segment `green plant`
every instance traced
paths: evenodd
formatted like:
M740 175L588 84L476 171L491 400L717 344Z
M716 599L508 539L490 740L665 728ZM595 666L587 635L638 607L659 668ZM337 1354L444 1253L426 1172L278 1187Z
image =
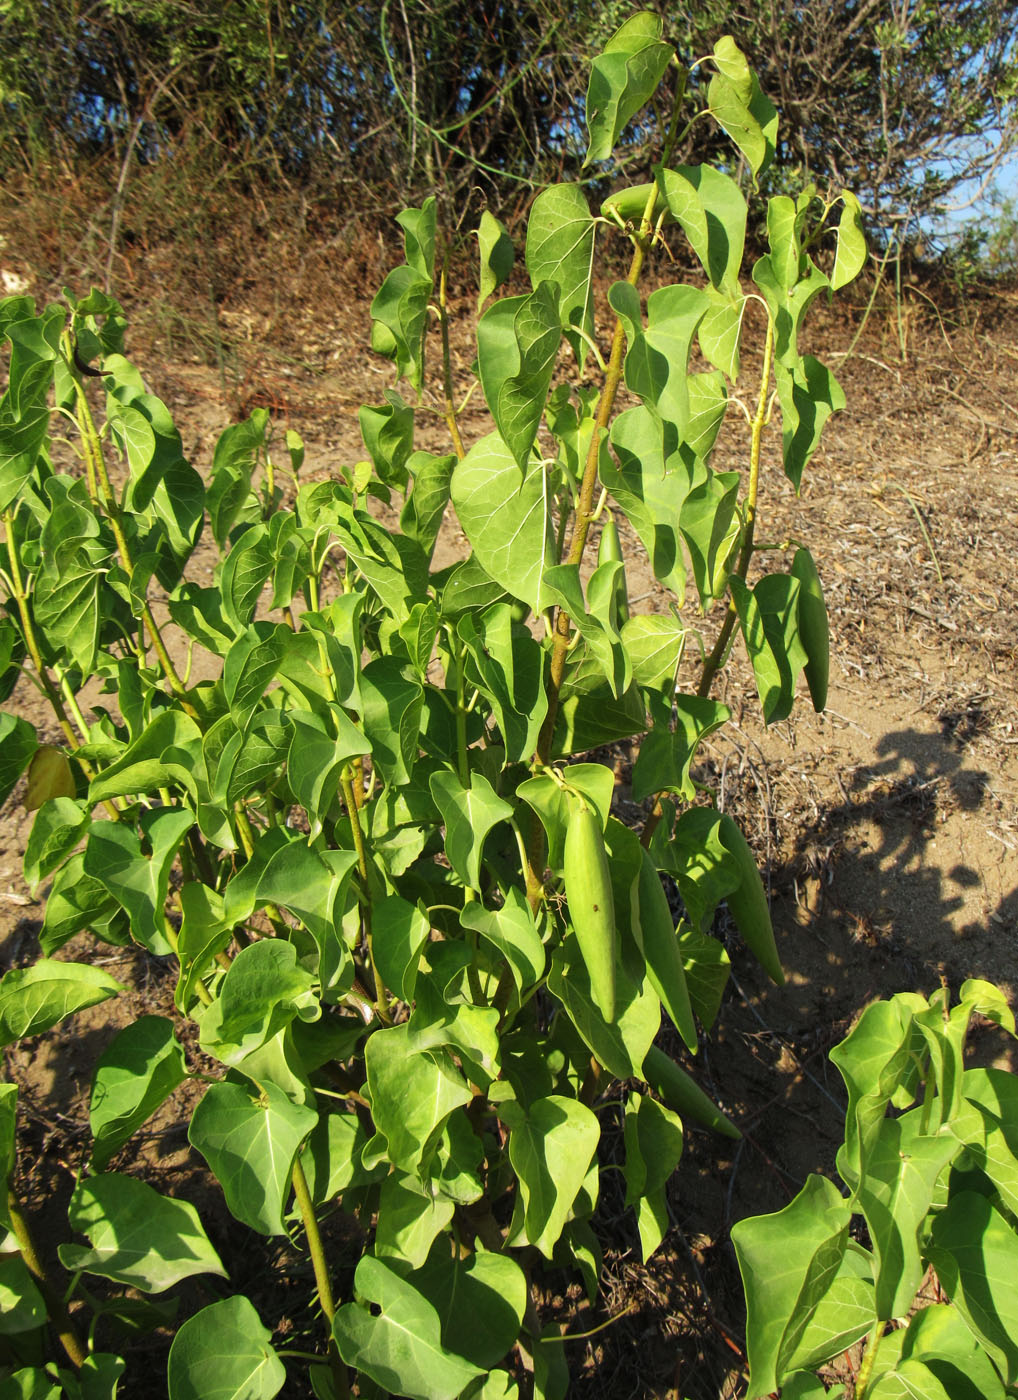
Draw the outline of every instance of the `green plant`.
M380 1394L426 1397L514 1395L521 1351L542 1397L567 1388L560 1332L541 1321L535 1284L546 1267L573 1268L595 1297L601 1256L595 1229L602 1123L623 1116L627 1191L647 1259L668 1227L664 1185L681 1154L685 1118L739 1134L684 1069L654 1044L664 1010L692 1054L715 1019L729 964L710 922L726 896L747 943L773 978L783 978L761 882L740 831L691 775L697 744L729 717L710 692L738 628L747 642L767 720L787 716L804 665L818 705L827 656L819 583L803 562L750 583L765 428L781 407L780 464L795 486L842 394L830 371L797 347L809 303L854 276L865 256L855 199L773 198L768 212L769 251L740 285L747 205L734 178L719 169L668 165L679 129L673 119L639 220L594 218L579 185L551 186L533 203L525 250L532 291L494 301L477 319L477 375L495 430L466 446L451 375L444 270L437 269L435 201L401 213L407 253L372 302L373 341L413 391L359 411L367 458L322 481L304 481L302 441L290 431L280 455L263 410L221 435L207 482L185 460L170 415L123 354L124 321L117 303L99 292L38 313L28 297L0 303L0 327L10 346L9 385L0 407L0 491L8 600L0 631L3 696L25 675L50 702L64 740L51 746L13 712L0 717L4 797L26 769L35 819L24 863L32 887L51 881L36 962L0 980L0 1041L24 1040L124 990L102 968L54 956L79 931L177 963L174 1015L142 1017L118 1031L96 1064L89 1112L93 1143L71 1202L69 1225L91 1243L60 1246L72 1298L95 1302L84 1276L112 1287L87 1335L40 1264L16 1190L15 1085L3 1089L2 1173L11 1180L6 1277L28 1336L48 1313L73 1369L45 1372L30 1359L10 1379L26 1394L112 1395L125 1362L99 1345L119 1288L159 1294L194 1274L226 1274L193 1209L109 1165L187 1079L206 1086L188 1130L237 1221L261 1236L304 1231L325 1326L320 1357L276 1348L250 1300L228 1292L181 1323L168 1354L170 1400L225 1393L269 1398L284 1385L285 1364L309 1362L316 1395ZM608 161L624 124L647 104L674 56L652 14L630 18L595 62L588 103L589 161ZM711 56L710 111L755 173L772 155L777 115L729 38ZM631 614L616 540L587 580L579 572L590 532L609 493L673 597L665 615ZM688 238L709 282L653 291L646 326L636 283L667 212ZM603 231L632 243L631 275L608 292L617 319L607 363L597 345L593 310L597 239ZM641 838L612 815L613 769L582 754L642 735L633 796L655 802ZM340 1297L318 1219L340 1199L365 1232L351 1287ZM685 647L700 637L683 613L687 560L700 607L724 612L692 695L676 688ZM747 416L751 443L746 473L714 471L709 458L731 400ZM512 269L509 237L489 215L479 227L482 305ZM753 307L765 322L753 409L728 396ZM438 570L432 555L450 503L472 553ZM452 452L415 450L415 425L429 413L446 421ZM206 523L219 558L210 582L187 577L188 562ZM83 473L56 470L57 432L72 424ZM597 363L601 390L559 381L564 341L579 377ZM830 276L810 257L840 204ZM443 348L433 394L424 355L434 322ZM686 912L676 929L660 873L675 881ZM187 1057L177 1032L186 1020L197 1028L198 1059ZM639 403L612 418L622 379ZM398 510L399 531L383 527L369 507ZM166 1313L137 1307L138 1326L163 1324ZM714 368L689 372L694 340ZM81 697L94 679L111 707ZM191 682L193 653L212 678Z
M1015 1394L1018 1383L1018 1321L1014 1290L1018 1253L1018 1077L1006 1070L964 1067L965 1042L973 1015L985 1017L1015 1034L1015 1018L1002 993L988 982L964 982L957 1006L950 1007L946 986L928 999L909 992L868 1006L850 1035L830 1053L848 1088L845 1141L836 1160L848 1197L828 1178L812 1174L793 1203L775 1214L742 1220L731 1232L747 1294L751 1398L777 1391L800 1400L831 1394L813 1373L864 1337L867 1341L853 1388L856 1400L914 1396L930 1400L993 1400ZM931 1270L946 1301L916 1308L916 1296ZM861 1217L868 1232L868 1247L859 1241L851 1226Z

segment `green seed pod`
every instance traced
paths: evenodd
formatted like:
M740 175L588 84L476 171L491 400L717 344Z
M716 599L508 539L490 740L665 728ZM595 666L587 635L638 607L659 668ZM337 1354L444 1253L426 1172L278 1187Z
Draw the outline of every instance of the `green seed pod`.
M802 547L795 553L790 573L800 581L798 604L798 624L800 637L807 654L807 661L804 670L814 710L819 713L826 707L829 673L829 629L827 612L820 580L812 557L808 549Z
M638 933L645 959L648 979L687 1047L695 1054L697 1047L697 1034L674 922L661 881L652 859L641 846L641 866L637 884L639 918L637 927L634 920L634 932Z
M611 195L601 205L601 215L615 222L617 216L624 223L631 223L638 226L644 215L653 185L649 183L619 191ZM655 210L655 222L664 213L663 225L671 224L675 220L660 194Z
M687 1116L719 1133L736 1140L741 1138L741 1132L729 1118L721 1111L688 1074L657 1046L651 1046L644 1059L643 1074L645 1081L664 1102L681 1116Z
M613 516L608 514L601 532L598 551L598 565L608 562L624 562L618 528ZM629 618L628 599L624 572L619 575L618 590L615 605L615 622L618 627Z
M570 918L589 977L593 1001L607 1022L612 1024L615 1020L617 939L611 879L600 817L588 804L571 805L571 813L565 840L563 872Z
M778 953L766 895L752 850L740 828L728 814L723 814L718 827L718 836L722 844L736 862L740 873L740 886L727 896L728 907L746 945L777 985L784 985L785 979Z

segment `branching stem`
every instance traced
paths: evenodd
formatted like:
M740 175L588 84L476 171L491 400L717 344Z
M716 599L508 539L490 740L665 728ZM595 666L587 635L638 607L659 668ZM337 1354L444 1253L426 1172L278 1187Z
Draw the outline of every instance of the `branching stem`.
M34 1277L46 1305L48 1316L56 1329L58 1337L67 1355L76 1369L80 1369L87 1357L87 1352L75 1329L65 1304L48 1276L38 1253L19 1199L13 1188L8 1186L7 1204L14 1235L26 1267Z

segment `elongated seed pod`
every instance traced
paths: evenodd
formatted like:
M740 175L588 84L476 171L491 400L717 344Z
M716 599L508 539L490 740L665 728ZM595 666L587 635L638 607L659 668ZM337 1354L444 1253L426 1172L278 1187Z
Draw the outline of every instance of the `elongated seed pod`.
M742 1138L741 1132L687 1073L657 1046L652 1046L644 1058L643 1075L646 1082L667 1105L682 1116L687 1116L721 1134L734 1139Z
M675 925L659 875L649 854L641 847L641 867L638 880L639 933L645 960L648 979L690 1052L696 1053L697 1035Z
M795 553L790 573L800 581L798 604L798 625L800 637L807 656L804 672L814 708L819 714L826 706L829 675L829 624L821 583L812 556L804 546Z
M784 985L785 979L778 953L767 898L753 854L742 831L727 813L722 815L717 832L721 843L737 863L740 875L740 886L727 896L728 907L746 945L777 985Z
M615 1018L617 938L611 880L600 817L588 804L571 804L572 809L565 840L563 871L569 915L589 977L592 999L606 1021L613 1024Z

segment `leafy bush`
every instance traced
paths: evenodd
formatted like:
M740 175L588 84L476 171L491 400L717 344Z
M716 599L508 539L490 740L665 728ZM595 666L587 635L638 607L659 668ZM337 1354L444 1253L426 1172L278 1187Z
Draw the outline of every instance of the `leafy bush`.
M776 1214L743 1220L731 1231L748 1297L749 1396L767 1395L779 1387L785 1396L803 1400L833 1394L811 1373L865 1336L867 1342L853 1391L857 1400L921 1395L926 1400L1005 1400L1018 1382L1018 1324L1013 1293L1018 1260L1018 1077L1004 1069L964 1068L965 1041L973 1015L984 1016L1015 1035L1015 1017L998 988L976 979L962 984L959 1004L950 1009L946 987L928 999L909 992L869 1006L845 1041L830 1054L848 1088L846 1135L837 1166L849 1193L846 1200L833 1182L812 1174L792 1204ZM951 1301L915 1308L916 1296L930 1269ZM868 1234L868 1247L855 1238L851 1225L861 1217ZM887 1333L893 1319L904 1324Z
M691 774L698 743L729 718L711 691L738 629L750 654L766 719L787 717L801 672L817 709L826 699L828 630L819 579L807 548L751 585L763 437L778 403L780 464L796 487L842 394L832 374L798 345L809 304L853 277L865 255L853 196L771 199L768 252L740 283L747 205L735 178L720 168L671 166L679 123L669 121L654 182L591 215L581 185L551 186L533 203L525 248L532 291L495 300L478 318L476 373L494 428L467 446L454 397L434 200L400 215L407 255L372 302L372 341L409 387L359 411L367 458L322 481L305 480L301 439L290 431L280 454L263 410L221 435L207 482L185 460L171 416L123 354L124 316L102 293L38 311L27 296L0 303L11 363L0 415L0 506L5 530L7 613L0 623L3 696L24 676L50 701L63 740L51 745L14 712L0 717L0 796L28 769L26 806L37 811L24 863L32 887L49 886L38 961L0 980L1 1043L25 1040L125 991L103 968L55 956L79 932L176 962L174 1015L144 1016L117 1032L95 1065L90 1106L92 1149L72 1199L61 1259L86 1307L83 1275L149 1296L225 1269L193 1208L112 1167L134 1134L188 1079L206 1086L188 1129L237 1222L266 1240L303 1227L328 1333L310 1376L318 1396L392 1393L414 1397L515 1395L521 1353L539 1396L562 1396L568 1384L560 1335L540 1319L535 1284L547 1266L571 1268L597 1294L600 1107L609 1092L624 1104L626 1186L646 1260L668 1227L664 1192L690 1120L739 1135L686 1070L655 1045L663 1010L692 1055L715 1019L729 962L710 925L722 899L766 972L783 979L766 899L745 838ZM106 1350L102 1313L87 1334L41 1266L13 1185L3 1266L18 1394L112 1396L125 1362ZM168 1356L171 1400L219 1393L270 1398L284 1385L287 1357L247 1297L228 1294L180 1324ZM587 109L591 161L604 161L675 58L654 15L638 14L619 30L593 65ZM772 157L778 116L730 39L712 55L708 110L754 174ZM708 284L659 287L642 307L637 287L645 254L668 224L684 233ZM609 502L635 531L671 601L661 615L632 613ZM340 1199L368 1231L349 1296L337 1299L318 1221ZM604 233L632 244L631 274L608 293L617 320L607 361L598 349L592 301L598 238ZM641 838L612 814L613 768L589 751L639 737L632 795L654 806ZM751 424L746 472L715 472L710 455L731 401ZM687 583L701 609L723 614L693 694L676 686L683 653L702 644L685 602ZM489 214L478 228L483 304L510 274L512 245ZM752 307L764 308L766 329L750 408L730 396ZM32 1340L47 1313L74 1371L39 1369ZM437 569L434 548L450 506L471 553ZM437 411L453 447L446 456L414 447L417 424ZM16 1088L3 1086L3 1171L14 1183ZM219 556L211 581L188 576L194 548L206 527ZM51 450L71 422L83 472L57 470ZM426 369L427 331L436 321L443 350L436 388ZM811 256L840 207L829 274ZM600 561L581 572L591 527L601 521ZM685 912L677 927L660 876L675 881ZM187 1055L177 1035L188 1020L201 1054ZM636 404L612 418L623 380ZM694 343L712 368L689 371ZM81 694L96 683L110 708Z

